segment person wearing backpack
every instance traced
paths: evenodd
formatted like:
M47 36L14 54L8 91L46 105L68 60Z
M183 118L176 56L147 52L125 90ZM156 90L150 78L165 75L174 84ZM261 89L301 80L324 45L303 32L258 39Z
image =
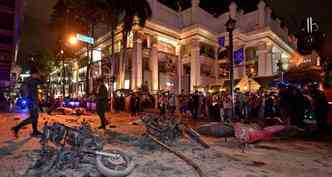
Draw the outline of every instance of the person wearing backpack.
M32 136L35 137L42 135L40 134L42 133L38 131L38 121L39 113L38 94L38 85L44 84L44 80L36 68L32 68L31 71L31 76L23 83L22 88L22 93L26 100L27 99L29 111L30 116L11 129L16 137L18 137L18 132L19 134L20 129L29 124L32 124L32 130L33 128Z

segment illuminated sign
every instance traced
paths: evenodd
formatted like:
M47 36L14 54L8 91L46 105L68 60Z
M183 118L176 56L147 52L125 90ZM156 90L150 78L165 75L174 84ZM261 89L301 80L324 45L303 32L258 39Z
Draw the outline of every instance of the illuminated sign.
M234 51L234 64L238 64L237 65L242 63L244 60L244 50L245 49L241 48L236 51Z
M225 37L223 36L218 38L218 43L220 47L225 47Z
M314 22L312 17L308 17L307 19L306 17L306 23L305 28L306 26L306 32L310 34L315 31L318 31L319 29L319 27L317 23L318 22Z
M77 34L76 36L77 40L79 40L90 44L94 44L94 39L91 37L84 35L81 34Z
M102 56L101 49L99 48L95 49L93 51L93 62L97 62L102 60Z

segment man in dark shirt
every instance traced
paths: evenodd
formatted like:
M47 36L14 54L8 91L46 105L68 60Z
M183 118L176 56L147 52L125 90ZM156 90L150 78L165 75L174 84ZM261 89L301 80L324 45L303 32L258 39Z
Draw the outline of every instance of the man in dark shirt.
M99 129L105 129L106 125L106 121L105 114L107 110L108 101L108 97L107 88L104 83L103 79L98 79L98 84L99 88L98 90L97 99L96 103L97 103L96 107L97 109L97 113L100 118L101 126L100 124Z
M24 95L28 101L28 105L29 109L30 117L21 122L16 126L11 129L16 137L17 137L19 132L21 128L29 124L32 124L33 133L31 135L35 137L41 135L41 134L38 130L38 122L39 110L40 110L38 105L38 85L40 85L44 83L44 82L40 75L36 69L32 69L31 72L31 77L27 79L24 83L23 87L25 87L26 91L25 91L27 95Z

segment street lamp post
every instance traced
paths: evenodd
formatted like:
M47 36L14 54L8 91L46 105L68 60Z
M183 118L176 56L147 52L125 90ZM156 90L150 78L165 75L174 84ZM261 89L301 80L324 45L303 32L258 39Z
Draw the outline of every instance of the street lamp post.
M60 52L61 56L60 54L62 61L62 69L63 75L62 80L63 78L62 91L63 97L65 97L65 65L64 56L64 52L62 49Z
M229 16L229 20L225 24L227 32L229 33L229 51L230 67L230 83L231 81L230 87L231 95L232 113L231 111L232 118L234 118L235 112L235 105L234 88L234 67L233 50L233 32L235 28L236 22L236 20L235 20L230 17Z
M86 95L89 95L90 88L89 87L90 81L89 83L90 76L91 68L90 68L93 61L93 56L94 46L95 42L93 37L88 36L80 34L77 33L76 36L73 36L69 38L68 42L73 45L74 45L79 41L83 42L86 44L86 48L88 60L88 65L87 67L85 87ZM92 25L91 28L91 34L94 34L93 27Z

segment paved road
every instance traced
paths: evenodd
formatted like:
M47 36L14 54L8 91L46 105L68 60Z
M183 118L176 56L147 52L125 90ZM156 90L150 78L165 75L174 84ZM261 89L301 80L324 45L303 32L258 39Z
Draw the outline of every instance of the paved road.
M242 153L237 146L237 142L231 138L227 143L222 139L206 138L212 148L205 150L199 146L187 140L182 140L176 149L184 153L199 164L208 177L328 177L332 176L332 141L327 142L315 141L292 140L268 142L260 143L250 147L245 153ZM14 139L10 131L10 127L14 126L20 119L24 119L27 115L23 114L0 114L0 177L15 176L20 176L31 165L31 161L28 155L33 150L40 148L37 139L28 137L31 131L30 126L21 131L19 139ZM113 141L112 137L106 137L108 143L107 147L118 147L131 153L138 165L134 172L130 177L193 177L198 175L189 166L172 154L165 151L142 151L131 145ZM138 136L142 134L144 130L142 126L131 125L132 118L126 113L111 114L107 116L112 118L112 124L117 125L110 131L134 136ZM44 121L54 122L54 121L66 123L68 125L76 125L81 119L85 119L91 123L93 127L97 127L99 122L96 115L84 116L79 117L58 115L48 116L42 113L41 118L40 129ZM100 134L107 136L107 132L99 131Z

